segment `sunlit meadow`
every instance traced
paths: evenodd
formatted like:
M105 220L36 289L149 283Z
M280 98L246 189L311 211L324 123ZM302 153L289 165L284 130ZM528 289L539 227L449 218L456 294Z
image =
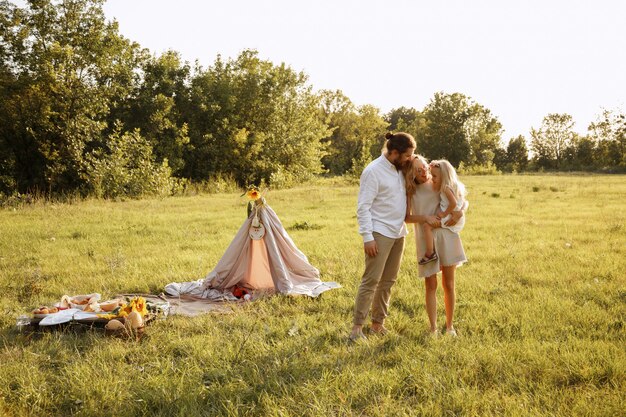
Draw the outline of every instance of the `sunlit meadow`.
M357 186L340 180L325 180L292 189L269 191L267 199L300 249L322 273L322 280L339 282L343 287L314 298L277 296L233 307L230 314L210 314L195 318L173 317L151 324L140 342L108 337L99 329L19 333L15 327L16 316L68 294L99 292L106 296L131 292L160 293L167 282L200 279L213 268L244 219L246 200L237 193L120 201L87 200L70 204L41 203L0 209L0 415L166 416L217 415L307 416L352 415L470 415L623 416L626 397L625 315L626 311L626 176L507 175L463 178L469 190L470 208L462 237L470 263L457 270L457 338L428 338L422 281L417 278L413 232L409 236L399 280L393 290L388 326L392 333L355 345L347 343L353 303L363 266L363 254L355 216ZM441 293L439 326L444 326Z

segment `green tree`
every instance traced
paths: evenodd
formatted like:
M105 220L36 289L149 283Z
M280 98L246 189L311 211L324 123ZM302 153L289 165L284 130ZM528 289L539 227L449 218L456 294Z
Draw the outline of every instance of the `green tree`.
M604 110L598 118L596 122L591 123L587 130L590 132L590 139L594 141L596 145L594 158L595 164L598 168L621 167L626 167L626 115L621 112L608 110Z
M385 120L389 123L389 130L396 132L406 132L410 134L415 138L417 146L416 152L421 153L422 151L422 144L424 143L426 130L426 124L427 120L423 113L413 108L399 107L400 108L393 109L385 116Z
M496 117L492 116L489 110L460 93L446 94L439 91L425 108L423 112L426 119L424 138L421 145L424 155L430 159L443 158L448 159L456 168L462 162L466 165L482 165L492 162L495 155L495 150L500 146L502 127Z
M193 110L189 115L190 152L186 152L185 175L198 180L205 180L216 174L231 174L242 185L262 182L286 183L303 179L322 172L321 159L324 154L324 146L321 139L329 135L327 127L319 116L319 97L313 94L306 75L294 71L284 64L277 65L259 58L257 51L245 50L235 59L225 61L218 57L213 65L205 70L197 66L191 81L189 104Z
M354 132L357 139L358 146L356 154L352 160L349 172L353 177L359 178L363 170L370 161L374 158L380 156L384 140L384 136L388 128L388 124L381 115L379 109L371 105L363 105L358 108L356 122L354 126Z
M4 144L4 158L9 160L16 187L20 191L39 189L55 192L75 189L84 185L81 174L85 168L84 154L101 141L111 103L122 101L128 95L137 79L136 69L139 55L139 47L119 35L117 22L107 23L102 10L103 0L67 0L56 2L48 0L30 0L23 9L5 1L1 3L3 72L2 103L0 119L0 135Z
M333 91L327 90L323 90L318 93L320 100L320 109L321 119L329 128L330 135L322 140L327 151L326 155L322 158L322 163L325 170L335 175L341 175L347 172L350 168L359 148L359 139L356 134L356 128L357 120L356 108L349 98L343 94L340 90Z
M418 132L416 128L419 124L419 121L423 119L423 115L417 110L413 108L408 108L403 106L398 108L393 109L385 115L385 119L389 124L389 130L395 132L400 132L400 131L409 133L414 136L416 136Z
M189 108L189 94L190 68L187 63L182 63L179 54L173 51L169 51L157 57L148 57L141 63L142 73L142 80L133 93L132 97L126 101L113 118L122 120L127 130L139 129L142 136L146 138L153 147L156 160L160 162L167 160L175 175L180 175L184 167L184 154L189 143L188 126L185 113L193 110Z
M467 98L460 93L446 94L439 91L424 109L424 113L427 119L425 140L422 145L424 156L430 159L446 158L457 168L461 161L469 163L470 147L464 126L465 122L469 116Z
M481 166L490 164L493 160L495 155L495 150L501 146L502 124L492 115L490 110L475 102L470 102L468 111L469 111L468 117L464 124L465 133L470 147L470 153L468 163L470 166L475 165Z
M327 153L322 160L325 168L332 174L341 175L349 172L352 176L360 176L360 172L372 159L380 154L383 140L388 125L382 117L378 108L370 105L355 107L349 99L340 91L330 91L324 90L319 93L320 99L321 119L330 127L331 135L324 139L326 145Z
M528 150L526 140L523 135L520 135L515 138L511 139L507 145L506 154L507 163L510 164L511 170L522 171L526 169L528 165Z
M498 147L494 152L493 164L494 164L497 170L502 171L508 172L512 171L512 168L508 161L507 150L503 147Z
M577 135L575 143L575 161L574 165L576 169L589 170L594 169L595 163L594 156L596 153L596 144L593 139L588 136L578 137Z
M574 122L571 115L567 114L562 114L552 113L545 116L539 129L531 128L531 148L534 155L533 159L539 167L561 169L564 157L564 153L571 143L574 138L574 134L573 130Z

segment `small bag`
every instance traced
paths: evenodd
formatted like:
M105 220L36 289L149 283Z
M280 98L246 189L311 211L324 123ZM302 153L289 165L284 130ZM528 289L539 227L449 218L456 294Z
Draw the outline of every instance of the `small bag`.
M258 216L258 208L257 208L249 230L249 235L251 239L255 240L259 240L263 238L265 234L265 228L263 224L259 221Z

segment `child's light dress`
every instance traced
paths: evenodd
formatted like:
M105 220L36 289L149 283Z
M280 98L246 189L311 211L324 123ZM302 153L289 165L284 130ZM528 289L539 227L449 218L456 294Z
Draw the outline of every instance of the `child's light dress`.
M453 226L445 226L445 224L451 217L451 215L448 215L441 220L441 227L449 230L455 233L460 233L464 226L465 222L465 216L462 216L460 220ZM450 203L444 191L440 192L440 210L445 212L447 209ZM453 211L457 211L463 209L465 199L457 197L457 202L456 206Z

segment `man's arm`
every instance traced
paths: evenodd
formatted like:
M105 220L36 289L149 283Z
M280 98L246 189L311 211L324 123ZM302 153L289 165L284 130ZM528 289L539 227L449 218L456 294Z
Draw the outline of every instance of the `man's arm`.
M378 185L375 177L370 171L365 170L361 176L359 193L357 205L357 219L359 226L359 234L362 236L364 244L364 250L367 255L371 257L375 256L378 252L376 243L373 236L373 226L371 214L371 206L378 192Z

